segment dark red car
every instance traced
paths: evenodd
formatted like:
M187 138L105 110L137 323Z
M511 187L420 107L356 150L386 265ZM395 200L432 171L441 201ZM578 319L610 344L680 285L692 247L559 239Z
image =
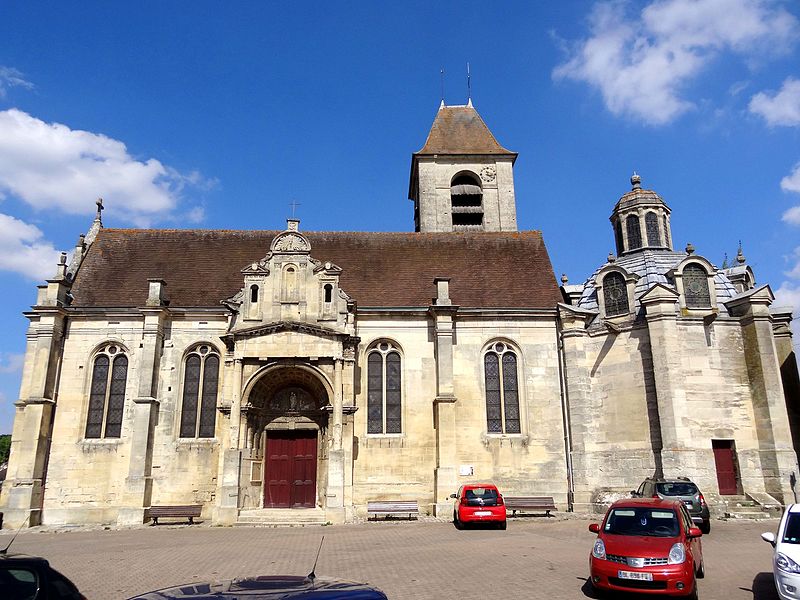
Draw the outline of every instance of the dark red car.
M700 529L696 527L683 502L658 498L638 498L617 501L609 509L601 525L593 522L588 529L598 535L590 555L590 582L602 597L603 591L630 591L648 594L668 595L689 598L697 598L696 578L704 577L704 568Z
M507 524L506 517L506 507L502 497L495 485L486 483L461 485L457 494L450 494L454 501L453 521L455 526L460 529L466 524L479 523L494 523L501 529L506 529Z

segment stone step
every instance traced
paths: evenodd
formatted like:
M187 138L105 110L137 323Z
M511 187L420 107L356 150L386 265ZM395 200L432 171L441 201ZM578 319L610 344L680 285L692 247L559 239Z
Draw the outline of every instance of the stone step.
M322 508L304 509L253 509L241 510L235 526L261 526L265 527L278 526L305 526L324 525L327 521L325 512Z

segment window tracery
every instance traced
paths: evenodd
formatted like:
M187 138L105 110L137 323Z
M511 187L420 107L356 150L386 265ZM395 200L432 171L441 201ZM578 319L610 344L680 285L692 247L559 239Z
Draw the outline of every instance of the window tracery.
M123 416L128 364L128 359L120 345L113 343L109 343L98 352L93 362L92 377L85 435L86 439L113 438L119 438L121 434L121 427Z
M216 408L219 380L219 356L213 348L205 343L196 347L186 358L184 362L184 375L180 429L180 438L212 438L215 434L215 424Z
M521 423L519 403L519 392L517 366L517 355L508 345L502 342L494 342L484 356L485 391L486 397L487 433L516 434L521 432Z
M402 432L402 362L400 352L391 341L379 341L368 351L367 360L367 404L368 434L397 434Z

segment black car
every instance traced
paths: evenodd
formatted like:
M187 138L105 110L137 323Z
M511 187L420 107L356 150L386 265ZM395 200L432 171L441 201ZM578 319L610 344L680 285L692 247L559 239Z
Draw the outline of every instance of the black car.
M306 576L261 576L257 577L227 580L210 583L192 583L173 587L143 594L128 600L180 600L184 599L199 600L232 600L236 599L259 600L387 600L387 596L378 589L368 585L330 578Z
M73 583L67 578L49 565L48 561L44 558L15 554L8 554L0 553L0 598L18 600L86 600Z
M702 533L706 534L710 533L711 526L709 509L703 496L696 484L686 477L680 477L675 479L657 478L648 478L644 480L637 490L631 492L633 497L647 497L679 500L683 502L695 523L697 523Z

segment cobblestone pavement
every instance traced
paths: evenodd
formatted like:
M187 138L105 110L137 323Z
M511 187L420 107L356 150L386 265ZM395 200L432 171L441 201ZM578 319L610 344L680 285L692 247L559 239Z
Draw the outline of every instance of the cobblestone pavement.
M201 525L162 526L118 530L22 531L11 550L44 556L59 570L72 579L90 600L124 598L153 589L195 581L257 575L283 574L306 575L311 569L321 538L325 536L316 574L372 583L385 591L391 600L486 598L569 600L590 598L587 585L588 559L594 536L586 529L590 519L574 517L565 519L527 518L509 520L508 531L484 529L456 530L450 523L434 520L373 522L339 526L292 528L220 528ZM710 535L703 537L707 577L698 583L701 600L778 600L771 577L771 548L759 538L761 532L777 530L777 521L714 521ZM5 530L0 536L0 545L5 546L13 535Z

